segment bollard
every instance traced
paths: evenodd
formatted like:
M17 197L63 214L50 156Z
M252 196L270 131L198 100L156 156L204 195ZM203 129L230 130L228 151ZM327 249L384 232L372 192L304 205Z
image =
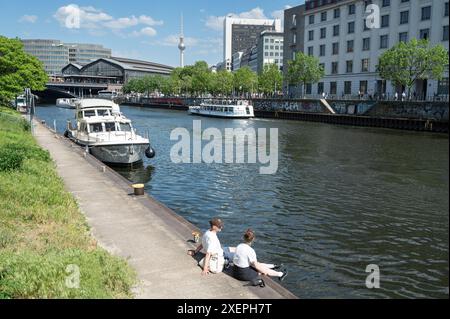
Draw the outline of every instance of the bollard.
M143 184L136 184L132 185L132 186L134 190L134 195L137 196L143 196L145 192L144 193L144 189L145 185Z
M102 166L101 169L101 170L104 174L106 171L106 166Z

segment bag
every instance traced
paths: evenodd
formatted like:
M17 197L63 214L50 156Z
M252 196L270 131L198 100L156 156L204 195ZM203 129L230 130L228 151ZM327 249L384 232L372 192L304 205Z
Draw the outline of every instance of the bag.
M218 273L222 272L224 268L225 260L223 256L218 256L217 254L211 256L209 264L209 271L212 273ZM204 268L205 257L197 264L202 268Z

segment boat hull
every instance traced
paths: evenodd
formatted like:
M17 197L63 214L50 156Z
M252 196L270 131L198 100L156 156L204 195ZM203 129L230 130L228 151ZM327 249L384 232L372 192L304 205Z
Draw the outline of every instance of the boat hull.
M204 113L193 111L189 111L190 116L191 115L198 116L211 117L218 118L237 119L247 119L254 118L254 115L228 115L216 113Z
M98 145L90 147L91 154L104 163L120 165L128 165L140 162L142 162L145 155L145 151L149 148L150 144L123 144L121 145Z

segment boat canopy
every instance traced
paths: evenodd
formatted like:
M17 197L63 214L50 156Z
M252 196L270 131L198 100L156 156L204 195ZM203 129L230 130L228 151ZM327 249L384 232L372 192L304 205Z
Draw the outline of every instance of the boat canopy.
M110 101L102 99L82 99L84 100L80 100L77 104L77 109L96 108L112 108L114 113L121 109L120 108L118 104L117 104L112 101Z

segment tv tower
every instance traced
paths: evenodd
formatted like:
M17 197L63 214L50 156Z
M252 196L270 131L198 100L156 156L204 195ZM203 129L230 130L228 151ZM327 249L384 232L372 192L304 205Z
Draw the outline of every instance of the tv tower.
M184 68L184 52L186 48L186 47L184 43L183 17L183 13L181 16L181 24L180 41L178 47L180 51L180 67Z

